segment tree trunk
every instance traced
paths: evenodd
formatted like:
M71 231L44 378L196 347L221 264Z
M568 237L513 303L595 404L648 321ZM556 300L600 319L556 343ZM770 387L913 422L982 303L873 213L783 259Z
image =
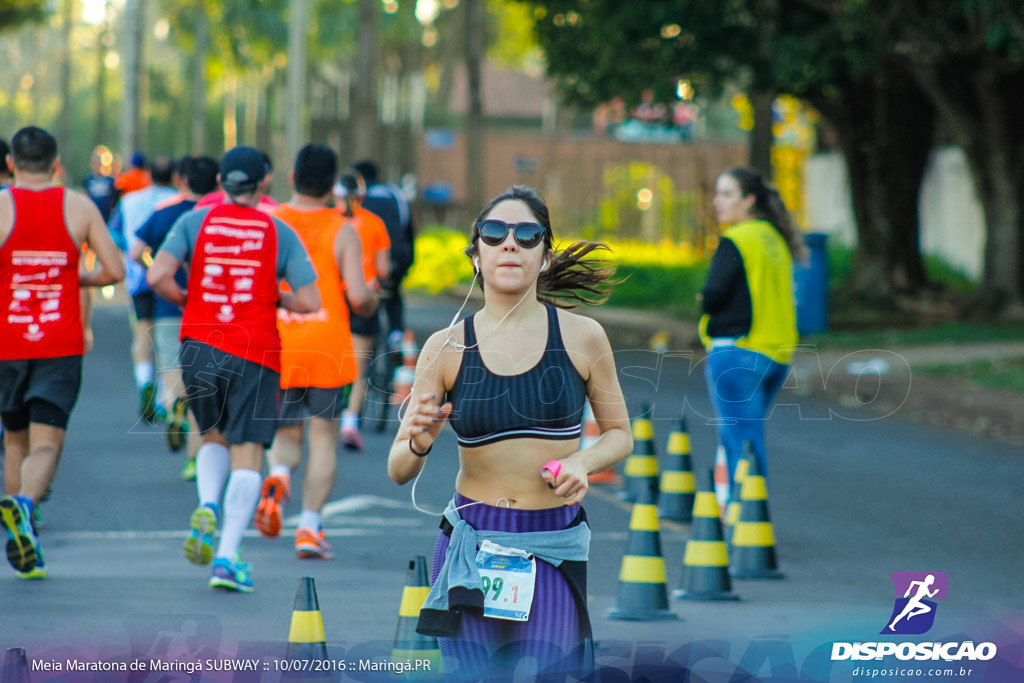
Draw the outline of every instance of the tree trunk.
M872 83L852 84L843 89L844 95L842 102L828 102L817 96L809 98L835 126L847 162L858 241L849 286L854 292L874 300L894 303L897 295L918 295L927 283L920 252L918 203L919 189L934 139L934 112L921 92L906 85L906 79L893 75Z
M375 69L377 48L378 17L380 10L380 0L359 0L359 31L356 60L356 76L354 84L353 109L354 133L350 161L377 156L377 140L376 75Z
M204 1L196 4L195 31L195 53L193 59L191 126L191 141L190 148L193 154L207 154L205 128L206 96L207 73L206 69L209 46L209 21Z
M289 43L287 92L288 96L286 118L286 147L285 160L290 167L307 136L306 115L306 44L308 19L307 0L290 0Z
M72 71L71 43L76 1L72 0L64 0L63 7L63 17L61 35L62 47L60 75L61 108L62 114L59 119L57 135L60 145L70 145L71 127L73 116Z
M771 178L772 174L771 156L773 144L773 106L777 92L772 89L753 91L750 96L754 112L754 124L750 138L749 164L751 168L759 172L766 178Z
M994 67L983 59L974 62L963 60L938 66L931 63L911 64L912 75L955 135L955 140L965 151L977 184L986 219L986 240L981 295L972 306L971 315L984 318L999 317L1018 319L1024 316L1024 269L1021 265L1023 207L1020 200L1024 176L1020 151L1024 136L1018 124L1024 107L1024 75L1016 73L1000 77Z
M467 26L467 69L468 85L467 138L467 203L471 214L479 209L485 204L484 161L484 112L482 96L482 78L481 74L484 51L486 23L485 18L485 10L482 0L466 0Z
M134 150L139 149L139 129L138 125L140 106L140 81L142 64L143 22L143 0L125 0L125 24L127 28L123 50L124 96L122 107L121 134L119 143L122 159L128 159Z

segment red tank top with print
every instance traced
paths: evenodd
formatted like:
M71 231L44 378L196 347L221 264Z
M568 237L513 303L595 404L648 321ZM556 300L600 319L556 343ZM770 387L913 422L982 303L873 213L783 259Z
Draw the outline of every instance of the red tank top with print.
M69 233L64 216L64 188L55 187L40 191L10 188L14 209L14 222L10 234L0 249L0 307L5 317L3 341L0 345L0 360L18 360L80 355L84 354L84 336L81 317L79 274L80 249Z
M279 296L277 273L277 231L272 219L256 209L228 204L215 207L209 211L200 230L189 267L188 294L181 327L181 339L190 338L279 372L281 347L277 327L276 312Z

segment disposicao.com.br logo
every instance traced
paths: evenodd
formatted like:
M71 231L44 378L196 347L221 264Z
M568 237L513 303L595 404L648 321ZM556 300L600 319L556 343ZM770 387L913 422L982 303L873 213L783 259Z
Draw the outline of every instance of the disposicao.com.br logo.
M916 572L900 571L891 574L895 595L894 608L880 635L920 635L930 630L934 623L938 606L935 600L945 600L949 582L948 576L942 571ZM831 657L832 661L845 660L879 660L887 656L894 656L900 660L986 661L996 657L997 647L991 642L975 643L971 641L953 642L833 642Z

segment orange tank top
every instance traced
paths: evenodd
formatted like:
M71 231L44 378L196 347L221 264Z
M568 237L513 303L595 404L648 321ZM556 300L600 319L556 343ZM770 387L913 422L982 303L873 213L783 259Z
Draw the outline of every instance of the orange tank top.
M293 228L309 255L318 276L316 283L320 293L322 302L320 310L311 314L298 314L282 309L278 309L278 327L282 341L281 364L281 388L301 387L338 388L356 381L358 371L349 323L349 310L344 295L344 285L339 272L334 249L335 240L347 220L332 209L298 210L286 203L272 209L272 214Z

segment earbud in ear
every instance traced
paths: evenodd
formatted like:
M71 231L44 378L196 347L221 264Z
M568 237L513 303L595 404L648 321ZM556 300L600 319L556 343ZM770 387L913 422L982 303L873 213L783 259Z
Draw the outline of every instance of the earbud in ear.
M547 269L548 264L548 260L546 259L545 258L542 262L541 272Z
M474 269L478 271L479 269L479 258L474 256L473 261Z

